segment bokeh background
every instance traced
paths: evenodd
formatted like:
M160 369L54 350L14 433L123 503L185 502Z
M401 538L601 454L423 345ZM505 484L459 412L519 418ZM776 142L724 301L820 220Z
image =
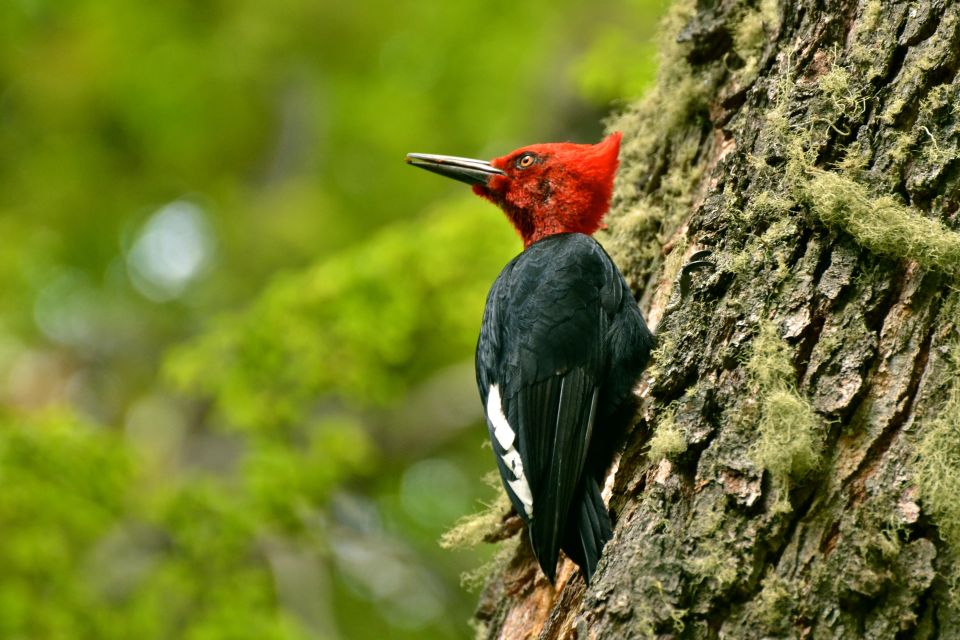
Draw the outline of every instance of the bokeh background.
M403 165L409 150L489 158L533 141L598 141L605 114L641 92L655 74L655 29L666 0L395 1L261 0L4 0L0 9L0 637L8 639L83 638L465 638L476 596L460 587L461 574L483 564L491 549L443 550L436 543L442 532L496 494L482 479L492 468L470 362L486 289L521 244L501 214L461 185Z

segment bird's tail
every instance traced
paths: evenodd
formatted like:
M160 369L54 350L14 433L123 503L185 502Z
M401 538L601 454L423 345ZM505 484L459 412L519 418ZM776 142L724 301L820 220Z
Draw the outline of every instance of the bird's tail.
M571 521L564 540L563 550L580 568L588 585L591 581L604 546L613 536L612 525L607 509L604 504L599 486L595 478L587 474L578 501L574 502Z

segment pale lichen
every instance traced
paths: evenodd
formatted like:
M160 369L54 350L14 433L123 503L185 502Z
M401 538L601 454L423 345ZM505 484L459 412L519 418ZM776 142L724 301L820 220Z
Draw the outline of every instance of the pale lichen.
M946 398L940 409L921 424L921 437L917 446L916 476L924 508L933 518L937 525L940 536L956 552L960 551L960 339L956 339L952 345L945 368L945 374L949 380Z
M780 339L773 324L765 321L754 341L751 355L746 365L752 391L758 399L757 424L758 437L751 450L751 456L755 463L769 471L776 480L786 486L792 481L799 480L818 467L821 460L824 435L819 419L808 400L799 394L795 384L796 378L789 346Z
M681 428L677 425L675 417L676 411L675 406L670 406L662 414L655 430L654 434L649 443L648 457L650 461L655 462L663 458L673 456L684 452L687 447L686 438Z
M804 190L804 197L812 213L825 224L842 229L863 247L879 255L915 261L926 267L956 277L960 276L960 233L952 231L939 221L925 216L916 209L903 205L891 196L873 197L866 187L840 174L810 167L806 171L808 177Z
M468 549L497 537L497 533L503 526L503 518L511 509L510 501L500 484L500 479L494 471L484 476L484 482L496 492L496 496L492 502L484 503L483 509L475 513L460 518L452 528L440 537L440 546L446 549Z
M819 466L823 439L818 427L818 418L807 400L792 389L785 387L771 391L763 398L762 415L759 425L760 437L753 451L753 459L777 477L801 478Z
M461 586L470 591L479 590L489 577L499 572L513 557L520 537L513 535L507 539L503 539L504 518L511 511L511 503L500 486L499 479L495 472L486 476L484 480L496 490L496 497L492 502L485 504L483 509L476 513L460 518L451 529L442 534L438 544L445 549L463 549L474 548L485 542L498 541L499 547L491 559L481 565L461 574Z

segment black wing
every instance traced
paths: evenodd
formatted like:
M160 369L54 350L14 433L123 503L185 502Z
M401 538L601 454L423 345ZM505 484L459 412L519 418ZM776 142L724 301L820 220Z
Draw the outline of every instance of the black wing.
M550 237L531 246L504 269L488 296L477 353L477 379L486 412L491 439L506 490L518 512L529 523L531 543L545 574L552 579L557 556L565 535L573 502L584 489L582 481L597 417L601 388L611 375L611 343L624 310L646 341L636 374L643 368L650 348L650 336L617 269L595 241L578 233ZM592 547L602 547L603 539Z

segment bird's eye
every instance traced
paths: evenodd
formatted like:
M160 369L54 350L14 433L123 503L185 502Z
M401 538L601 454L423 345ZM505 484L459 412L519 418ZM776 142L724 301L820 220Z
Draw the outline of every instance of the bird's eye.
M520 169L528 168L537 162L538 158L539 157L532 153L525 153L516 159L515 163L516 167Z

